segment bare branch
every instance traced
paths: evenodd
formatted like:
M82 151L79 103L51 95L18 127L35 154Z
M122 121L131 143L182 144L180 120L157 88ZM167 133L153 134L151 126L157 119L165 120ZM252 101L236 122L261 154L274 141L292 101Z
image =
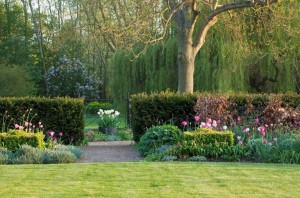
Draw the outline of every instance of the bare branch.
M193 45L194 49L194 52L197 53L200 49L204 43L206 35L210 27L216 23L217 21L217 15L218 15L224 12L236 9L251 7L266 6L267 6L273 3L277 3L279 1L277 0L248 0L246 1L229 3L222 5L218 7L218 6L209 14L206 20L202 25L200 30L195 41Z

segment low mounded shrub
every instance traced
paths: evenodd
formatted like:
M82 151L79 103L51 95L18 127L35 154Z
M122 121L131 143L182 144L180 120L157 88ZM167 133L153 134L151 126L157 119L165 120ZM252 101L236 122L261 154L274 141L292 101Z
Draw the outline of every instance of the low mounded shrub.
M45 149L45 150L32 147L28 145L21 145L18 149L14 151L10 151L5 148L0 147L0 164L42 164L65 163L72 163L74 162L79 158L82 153L80 150L73 146L59 145L55 145L55 147L51 149Z
M191 132L184 132L184 140L190 142L196 146L201 146L210 144L214 144L216 142L220 144L225 143L226 143L230 146L232 146L234 143L233 133L229 131L217 131L209 129L204 128L200 128L195 131Z
M72 152L65 150L58 150L56 149L52 150L46 149L43 156L43 163L48 164L50 164L55 163L53 164L62 163L71 163L75 162L77 158L76 157Z
M9 133L0 133L0 140L1 146L6 148L9 150L16 150L18 149L20 145L22 145L26 144L36 148L44 148L44 136L42 132L34 133L29 133L22 131L17 132L15 129L11 134Z
M161 126L155 126L148 129L146 133L142 136L139 143L138 142L138 147L143 156L145 156L155 152L163 146L173 145L181 142L183 135L182 131L177 127L172 125L165 125Z

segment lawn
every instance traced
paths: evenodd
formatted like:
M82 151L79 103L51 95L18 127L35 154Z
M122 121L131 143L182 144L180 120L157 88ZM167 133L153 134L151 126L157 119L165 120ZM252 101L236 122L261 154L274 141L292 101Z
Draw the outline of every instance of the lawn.
M298 197L300 193L300 166L296 165L255 164L251 163L185 163L181 162L173 163L157 163L134 162L130 163L109 163L87 164L33 165L4 165L0 166L0 197L112 197Z

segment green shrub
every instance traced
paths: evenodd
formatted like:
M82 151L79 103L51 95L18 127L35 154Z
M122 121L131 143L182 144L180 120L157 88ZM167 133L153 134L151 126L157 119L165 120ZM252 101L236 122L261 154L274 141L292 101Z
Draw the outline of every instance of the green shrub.
M220 144L224 143L228 143L229 146L232 146L234 142L233 133L229 131L217 131L209 129L203 128L201 128L197 130L192 132L184 132L184 140L191 142L196 146L201 146L210 144L214 144L216 142Z
M63 150L55 150L57 149L52 150L46 149L43 156L43 162L44 164L61 163L71 163L75 162L77 158L76 157L74 154L69 151Z
M84 131L83 108L83 99L63 98L49 98L27 97L22 98L0 98L0 120L2 120L5 113L3 112L7 111L10 116L15 121L10 123L12 125L8 128L14 128L13 124L20 123L22 122L23 117L28 110L31 109L31 115L37 114L32 119L32 123L37 123L41 121L43 124L45 132L49 130L56 131L60 131L64 133L62 140L65 144L69 144L71 142L76 144L81 142L84 138ZM2 128L2 122L0 122L0 128Z
M9 151L7 149L0 146L0 164L6 164L7 163Z
M193 156L189 158L188 157L187 161L196 161L200 162L207 161L207 158L203 156Z
M85 108L85 112L89 114L97 114L98 110L100 109L105 110L109 110L113 108L113 105L111 103L107 102L102 102L94 101L89 103L88 103Z
M16 150L18 149L20 145L24 145L25 144L29 145L33 147L39 148L43 148L44 146L44 137L43 133L39 132L37 133L33 133L19 132L18 134L0 133L0 140L1 146L6 148L9 150Z
M19 149L14 153L14 159L11 159L11 162L14 164L41 164L42 162L43 151L37 148L32 147L28 145L21 145Z
M79 149L73 146L59 145L57 145L53 148L49 149L45 149L45 150L32 147L33 146L25 145L21 145L18 149L14 151L10 151L5 148L0 147L0 164L37 164L64 163L70 163L74 162L79 158L82 153Z
M67 145L57 144L59 145L55 145L54 149L56 150L65 151L69 151L77 158L78 158L82 155L82 151L74 146Z
M164 124L173 124L180 127L182 121L186 119L186 117L190 117L190 118L194 116L193 106L195 105L197 99L196 95L188 94L178 94L170 92L163 92L159 93L146 94L144 93L133 95L131 97L131 121L132 125L133 137L134 141L138 142L141 136L145 133L147 128Z
M155 126L148 129L146 133L142 136L139 143L138 142L138 147L142 154L142 155L146 156L157 151L155 150L157 149L164 145L173 145L181 142L183 135L182 131L177 127L172 125L164 125L162 126Z

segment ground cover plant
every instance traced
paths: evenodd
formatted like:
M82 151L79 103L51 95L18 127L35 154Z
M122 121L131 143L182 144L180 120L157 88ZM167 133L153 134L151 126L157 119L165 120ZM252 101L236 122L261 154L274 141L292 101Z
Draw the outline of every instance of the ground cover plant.
M0 171L0 196L3 197L217 197L221 196L230 197L298 197L300 191L299 187L300 179L300 166L296 165L266 164L242 163L213 163L201 162L173 163L175 162L155 163L139 162L137 163L110 163L88 164L65 164L39 165L2 165Z

